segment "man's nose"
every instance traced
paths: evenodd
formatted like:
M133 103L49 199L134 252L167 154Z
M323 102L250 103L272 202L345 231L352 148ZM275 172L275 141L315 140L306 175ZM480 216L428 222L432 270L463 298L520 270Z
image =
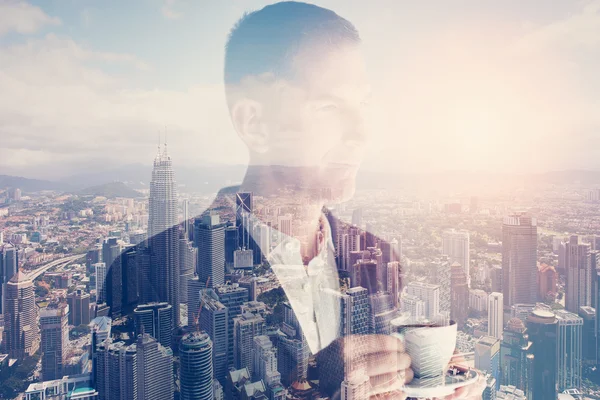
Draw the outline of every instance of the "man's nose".
M344 130L344 134L342 139L345 145L351 148L358 149L363 149L367 143L368 139L368 133L365 125L363 116L358 112L354 112L349 115L347 120L347 124Z

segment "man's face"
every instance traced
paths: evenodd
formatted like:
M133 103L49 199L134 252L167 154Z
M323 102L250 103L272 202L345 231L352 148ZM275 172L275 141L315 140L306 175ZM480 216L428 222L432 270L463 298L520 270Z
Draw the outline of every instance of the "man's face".
M330 188L335 201L346 201L354 195L356 174L362 161L366 139L363 120L363 115L370 89L368 84L362 55L358 45L349 45L323 52L316 48L308 48L296 56L293 62L296 73L293 83L286 81L276 83L269 100L264 101L264 122L269 133L267 157L271 164L297 167L305 182L309 182L312 189Z

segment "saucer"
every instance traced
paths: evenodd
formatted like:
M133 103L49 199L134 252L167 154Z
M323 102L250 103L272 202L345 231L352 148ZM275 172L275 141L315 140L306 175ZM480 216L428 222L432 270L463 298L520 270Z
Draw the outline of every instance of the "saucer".
M408 384L404 385L402 390L407 397L412 398L430 398L443 397L454 393L456 389L470 384L477 381L479 373L475 370L459 371L455 374L451 369L445 375L433 378L415 378Z

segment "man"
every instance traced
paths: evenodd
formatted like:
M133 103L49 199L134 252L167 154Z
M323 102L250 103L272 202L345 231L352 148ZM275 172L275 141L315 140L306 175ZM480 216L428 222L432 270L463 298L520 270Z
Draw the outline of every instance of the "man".
M363 119L370 92L358 31L352 24L332 11L306 3L282 2L245 15L232 29L226 46L225 63L225 78L227 101L233 126L249 150L249 169L238 191L249 191L262 198L275 197L277 206L282 209L295 208L294 230L308 235L308 241L287 236L267 257L295 312L312 354L334 347L342 353L327 351L327 357L337 357L338 363L349 363L361 359L372 382L386 383L373 388L371 394L397 391L404 382L411 380L410 359L404 352L402 344L392 336L371 335L367 338L339 337L340 311L332 298L322 294L328 290L339 291L332 234L338 222L325 207L325 199L314 193L328 193L328 202L337 203L349 200L355 192L355 181L367 140ZM358 339L362 345L353 346Z
M358 31L351 23L330 10L304 3L282 2L245 15L232 29L226 46L225 63L225 81L227 102L234 129L248 148L250 161L247 173L240 187L222 191L217 199L229 198L234 207L232 192L253 192L256 198L274 199L280 209L294 209L294 232L301 232L308 240L281 233L281 240L274 250L261 249L285 291L312 353L325 354L336 363L351 364L358 359L372 382L385 382L372 388L371 394L392 393L402 399L401 389L403 382L411 380L410 359L404 352L402 343L392 336L378 335L339 337L340 310L332 297L324 296L325 291L340 291L332 237L338 221L325 207L325 202L337 203L349 200L354 195L356 174L362 160L367 138L363 119L370 92ZM257 215L246 215L253 225L267 224ZM326 393L337 398L339 392Z

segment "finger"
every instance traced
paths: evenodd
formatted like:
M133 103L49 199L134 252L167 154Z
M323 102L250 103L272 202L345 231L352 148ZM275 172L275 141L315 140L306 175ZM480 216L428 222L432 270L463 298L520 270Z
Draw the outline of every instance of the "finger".
M405 353L387 352L379 352L368 354L366 358L368 371L370 376L377 375L384 373L402 371L410 367L411 363L411 359L409 355Z
M404 383L406 384L410 382L414 379L414 373L412 369L410 368L408 368L404 370Z

